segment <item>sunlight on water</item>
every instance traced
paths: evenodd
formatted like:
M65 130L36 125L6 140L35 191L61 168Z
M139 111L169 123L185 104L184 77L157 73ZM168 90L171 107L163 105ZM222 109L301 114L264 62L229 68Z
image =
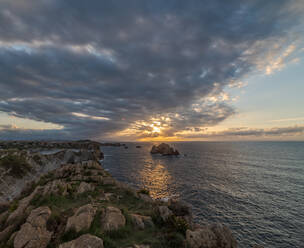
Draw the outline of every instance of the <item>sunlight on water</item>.
M103 165L116 178L139 188L146 188L150 191L153 198L177 197L183 199L192 206L195 219L198 223L215 222L225 223L232 231L239 243L238 248L245 248L251 247L256 243L268 248L286 248L303 247L304 213L304 142L184 142L173 144L183 154L178 157L164 157L150 154L150 150L153 144L144 142L139 150L133 142L128 144L129 149L125 149L109 147L101 147L106 155Z
M150 190L150 195L154 198L162 198L169 197L169 190L168 188L171 182L172 178L165 166L159 163L153 164L155 163L148 163L150 164L145 164L143 168L139 172L139 176L144 186Z

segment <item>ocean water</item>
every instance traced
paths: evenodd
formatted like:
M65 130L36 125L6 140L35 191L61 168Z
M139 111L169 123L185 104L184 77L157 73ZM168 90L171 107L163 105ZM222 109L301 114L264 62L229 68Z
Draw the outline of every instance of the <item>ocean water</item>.
M250 247L254 244L264 245L265 248L271 247L275 248L304 247L304 142L180 142L171 144L180 151L182 155L178 157L167 157L149 154L153 143L143 143L141 148L136 148L137 143L127 143L128 149L121 147L101 147L105 155L103 166L117 179L131 184L137 187L144 187L149 189L153 198L174 197L182 199L192 205L194 215L198 223L215 222L223 223L230 227L238 241L239 247Z

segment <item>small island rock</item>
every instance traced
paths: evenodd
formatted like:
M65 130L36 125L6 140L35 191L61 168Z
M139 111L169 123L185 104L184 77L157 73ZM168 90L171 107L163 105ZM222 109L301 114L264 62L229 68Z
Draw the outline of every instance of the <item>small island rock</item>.
M150 153L153 154L160 154L165 156L170 155L179 155L179 154L178 150L175 149L169 146L168 144L163 143L157 146L154 145L151 150Z

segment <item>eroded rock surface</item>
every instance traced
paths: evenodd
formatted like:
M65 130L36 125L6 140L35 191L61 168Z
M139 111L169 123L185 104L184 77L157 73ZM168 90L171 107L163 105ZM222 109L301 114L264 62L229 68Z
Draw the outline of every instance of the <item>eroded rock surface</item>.
M17 232L14 239L14 248L32 248L37 247L43 248L47 247L52 235L52 233L47 230L46 225L47 221L51 214L51 210L47 207L40 207L33 210L27 219L25 224L22 225L20 231Z
M188 230L187 229L186 235L186 239L189 246L189 248L235 248L237 247L237 243L233 236L232 235L231 231L225 226L220 224L212 224L214 225L202 226L194 231Z
M126 220L120 209L119 209L115 207L107 207L104 212L101 219L101 225L102 229L108 231L112 230L116 230L120 228L121 227L125 226L126 222Z
M149 216L144 216L136 214L131 214L131 218L133 225L139 229L144 229L146 227L153 227L154 225L151 217Z
M103 240L95 236L89 234L85 234L76 239L65 243L60 245L59 248L103 248Z
M84 231L89 229L94 218L96 211L96 210L91 204L87 204L77 209L76 213L71 217L69 218L68 219L66 227L66 231L73 229L77 232Z

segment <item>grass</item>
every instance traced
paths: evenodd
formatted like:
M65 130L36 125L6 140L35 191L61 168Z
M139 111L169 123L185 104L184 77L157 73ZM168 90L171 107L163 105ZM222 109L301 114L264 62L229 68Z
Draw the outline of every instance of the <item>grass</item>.
M17 178L21 178L30 171L32 170L32 169L31 165L27 162L24 156L9 154L0 159L0 167L1 167L7 170L10 170L9 175L13 176Z

